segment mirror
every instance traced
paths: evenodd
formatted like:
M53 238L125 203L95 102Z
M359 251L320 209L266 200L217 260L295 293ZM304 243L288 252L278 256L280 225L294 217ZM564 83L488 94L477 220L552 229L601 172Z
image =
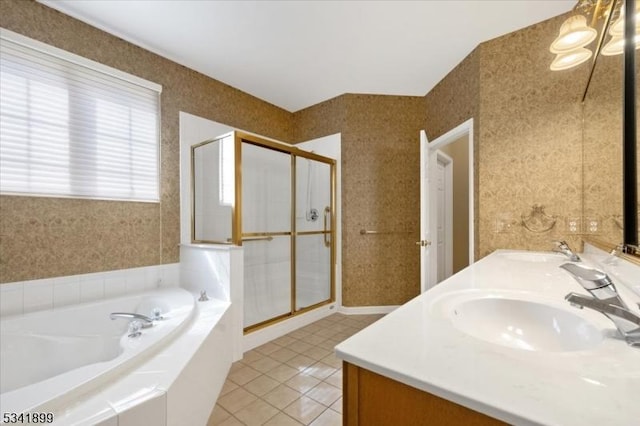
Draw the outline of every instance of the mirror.
M624 71L623 55L607 56L599 55L595 64L592 78L586 90L585 100L583 104L583 215L582 232L588 239L592 237L614 247L622 243L624 239L623 232L623 125ZM640 91L638 85L640 78L638 71L640 67L635 66L635 78L636 94ZM636 65L640 56L636 49ZM636 146L639 139L636 127ZM638 215L638 208L636 204L634 214Z

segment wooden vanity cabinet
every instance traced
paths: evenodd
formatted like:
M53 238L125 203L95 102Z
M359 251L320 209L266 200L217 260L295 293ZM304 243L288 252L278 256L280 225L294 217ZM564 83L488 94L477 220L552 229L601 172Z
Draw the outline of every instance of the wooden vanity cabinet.
M461 426L507 425L496 419L386 377L343 361L343 425L348 426Z

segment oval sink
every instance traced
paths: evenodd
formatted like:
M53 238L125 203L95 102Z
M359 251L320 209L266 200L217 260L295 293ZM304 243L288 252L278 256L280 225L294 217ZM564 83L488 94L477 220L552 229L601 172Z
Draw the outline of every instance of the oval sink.
M589 349L599 344L603 338L602 333L594 326L579 316L558 308L540 303L523 300L489 297L468 300L458 304L451 310L451 319L456 328L476 338L492 343L512 348L533 351L563 352Z

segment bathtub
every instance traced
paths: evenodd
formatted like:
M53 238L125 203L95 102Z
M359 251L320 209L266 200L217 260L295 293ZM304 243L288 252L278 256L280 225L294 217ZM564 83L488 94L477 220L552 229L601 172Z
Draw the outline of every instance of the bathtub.
M189 323L195 312L193 294L181 288L173 287L98 302L76 305L56 310L32 313L21 316L3 318L0 324L0 412L47 411L58 405L71 403L78 396L98 387L129 369L144 362L172 341ZM112 321L108 315L113 312L129 312L152 316L153 309L159 309L163 318L154 322L152 327L142 329L139 337L129 337L129 321L121 318Z

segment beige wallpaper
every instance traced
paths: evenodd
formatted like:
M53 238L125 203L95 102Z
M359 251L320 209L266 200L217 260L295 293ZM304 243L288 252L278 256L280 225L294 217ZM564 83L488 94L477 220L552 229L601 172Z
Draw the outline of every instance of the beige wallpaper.
M455 127L471 118L474 119L473 137L474 141L474 211L477 217L479 196L478 191L478 180L480 165L478 164L480 115L478 111L479 107L480 85L479 79L480 47L473 51L425 96L425 103L424 128L430 141L433 141ZM474 229L474 240L478 242L479 236L477 225ZM478 259L478 244L475 244L474 258Z
M178 112L182 110L203 117L284 141L293 140L292 114L224 84L147 51L31 0L1 0L0 26L13 31L158 83L163 86L161 101L161 204L151 204L5 196L0 197L0 282L6 282L125 268L178 261L179 227L179 185Z
M475 168L476 256L481 258L498 248L548 250L553 239L566 239L576 247L580 238L567 232L566 217L581 216L582 184L581 109L579 101L586 81L587 66L564 72L551 72L548 67L554 56L547 49L565 18L561 16L483 43L427 95L426 124L428 134L433 138L469 118L474 117L475 131L474 138ZM533 205L543 205L547 215L555 217L556 223L550 231L532 232L521 225L522 217L530 215Z
M416 246L419 224L419 130L425 127L430 141L473 116L474 120L476 259L498 248L550 249L550 239L565 238L574 244L579 240L566 231L566 216L581 214L582 165L580 96L586 79L586 67L554 74L547 68L553 57L547 50L564 17L560 17L481 44L424 97L381 96L347 94L292 114L32 1L2 0L1 26L92 59L162 84L162 192L160 204L129 203L42 198L0 197L0 282L73 274L178 261L179 223L178 153L178 114L180 110L284 141L300 142L338 132L342 132L343 214L343 303L347 306L388 305L402 304L419 293L419 251ZM519 225L521 215L529 213L533 204L545 205L547 214L559 216L553 230L535 234ZM391 233L374 236L361 236L360 228ZM515 223L504 232L497 232L497 220Z
M548 67L554 56L547 50L565 17L558 17L484 43L480 46L479 147L479 192L478 209L479 255L484 256L498 248L549 250L553 239L566 239L575 246L580 239L567 233L565 217L580 216L582 196L582 164L581 109L580 102L588 70L586 65L562 72L551 72ZM496 233L496 219L501 218L521 220L522 215L529 215L534 204L545 206L547 215L557 216L555 226L548 232L533 232L518 224L505 233Z
M342 211L343 305L348 306L395 305L403 303L419 293L419 250L415 243L419 238L419 152L418 137L422 122L423 97L412 97L347 94L295 113L296 139L302 141L342 131ZM361 229L386 232L380 235L360 235Z
M621 217L622 213L622 145L620 141L622 137L622 56L607 57L601 56L598 61L584 107L584 176L585 194L584 201L585 215L596 218L601 222L598 236L607 241L620 243L622 239Z

